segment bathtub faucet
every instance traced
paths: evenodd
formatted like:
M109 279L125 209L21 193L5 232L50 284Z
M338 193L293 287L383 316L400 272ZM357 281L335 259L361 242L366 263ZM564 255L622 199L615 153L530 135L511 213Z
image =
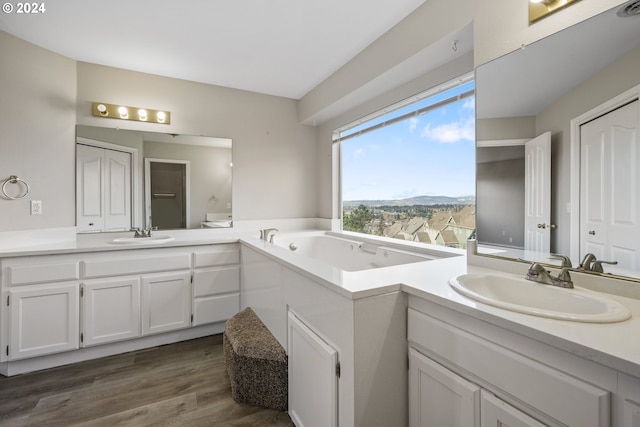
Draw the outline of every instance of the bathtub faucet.
M278 229L274 228L268 228L266 229L260 230L260 239L265 240L263 241L268 241L273 244L273 237L274 233L279 231Z

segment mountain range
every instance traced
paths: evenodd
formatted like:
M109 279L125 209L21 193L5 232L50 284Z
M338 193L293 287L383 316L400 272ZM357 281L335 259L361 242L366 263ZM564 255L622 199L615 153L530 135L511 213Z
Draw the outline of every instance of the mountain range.
M379 200L361 200L343 201L343 206L348 208L351 207L356 207L360 205L369 206L406 206L423 205L427 206L434 205L462 205L475 204L475 196L463 196L459 197L441 196L417 196L403 199Z

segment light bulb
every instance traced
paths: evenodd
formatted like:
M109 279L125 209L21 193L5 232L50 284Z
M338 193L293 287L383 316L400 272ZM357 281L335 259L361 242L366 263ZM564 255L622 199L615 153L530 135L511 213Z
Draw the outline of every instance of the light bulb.
M147 111L143 109L139 109L138 112L138 118L142 121L146 121L147 119Z
M98 112L102 115L108 115L107 107L103 104L98 104L96 107Z
M122 106L118 108L118 112L119 112L121 118L128 118L128 110L126 107Z
M160 123L164 123L166 119L166 115L165 112L159 111L156 116L157 116L157 121Z

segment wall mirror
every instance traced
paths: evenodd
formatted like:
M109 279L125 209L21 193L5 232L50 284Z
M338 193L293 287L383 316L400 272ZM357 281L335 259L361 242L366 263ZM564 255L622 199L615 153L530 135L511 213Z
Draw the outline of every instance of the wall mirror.
M580 190L587 187L586 177L593 176L584 171L580 180L580 143L575 143L575 119L625 93L637 91L640 84L640 15L623 16L628 3L593 17L481 66L476 69L477 193L477 237L481 254L559 265L559 261L551 254L560 253L570 256L574 266L578 265L586 253L596 250L581 243L583 230L576 232L581 215L585 215L584 198L580 201ZM549 234L548 250L531 250L525 243L525 142L544 133L550 134L549 223L540 223L543 232ZM622 267L605 265L605 272L628 277L640 277L640 262ZM631 191L637 178L621 184ZM636 131L634 151L640 150ZM636 184L634 198L639 197ZM638 222L632 228L640 230ZM606 252L600 259L607 259Z
M77 125L76 130L76 224L78 233L95 232L122 231L135 227L156 226L160 229L225 228L232 227L232 139L200 136L181 135L105 128Z

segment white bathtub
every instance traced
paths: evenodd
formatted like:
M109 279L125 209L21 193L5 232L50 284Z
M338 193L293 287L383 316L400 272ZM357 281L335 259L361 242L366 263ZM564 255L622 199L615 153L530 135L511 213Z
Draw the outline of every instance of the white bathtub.
M345 238L324 232L308 232L304 233L280 234L274 235L273 243L294 253L326 263L345 271L356 271L379 268L432 260L437 257L386 246L382 243L362 240L355 240L351 237Z

